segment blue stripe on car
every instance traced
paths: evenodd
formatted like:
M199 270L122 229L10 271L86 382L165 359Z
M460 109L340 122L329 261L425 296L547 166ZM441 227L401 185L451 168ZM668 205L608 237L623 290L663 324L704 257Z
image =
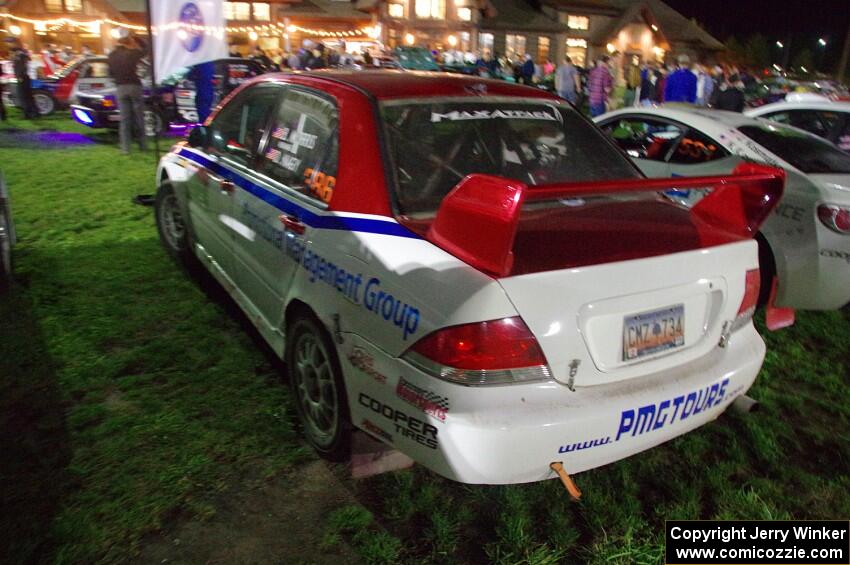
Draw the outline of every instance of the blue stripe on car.
M235 185L286 214L297 217L301 222L316 229L341 230L419 239L419 236L396 222L374 219L349 217L317 214L255 183L218 163L188 149L181 149L178 154L182 157L202 166L225 179L231 181Z

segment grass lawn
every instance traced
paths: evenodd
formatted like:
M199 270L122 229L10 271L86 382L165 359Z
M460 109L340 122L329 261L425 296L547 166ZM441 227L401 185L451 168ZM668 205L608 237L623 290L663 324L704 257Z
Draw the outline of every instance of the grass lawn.
M188 277L159 247L151 210L130 204L131 196L153 190L154 155L121 156L113 134L95 134L61 115L29 124L13 109L10 123L0 123L0 166L10 186L20 243L15 250L17 285L0 300L0 478L0 562L115 562L144 557L153 539L190 526L211 532L230 502L241 500L251 488L296 489L304 470L314 468L316 457L299 439L287 390L279 384L279 366L228 300L204 277ZM713 424L637 457L576 476L585 498L572 504L557 481L509 487L466 486L444 480L419 467L352 483L339 465L331 471L353 500L323 513L315 525L320 542L301 553L316 556L350 545L365 562L658 563L663 555L663 520L678 518L849 518L850 507L850 312L800 313L794 328L765 335L769 350L764 369L750 395L761 401L761 411L749 416L725 415ZM264 519L263 527L285 538L292 521ZM250 539L254 525L237 534ZM291 562L290 555L280 554L278 562Z

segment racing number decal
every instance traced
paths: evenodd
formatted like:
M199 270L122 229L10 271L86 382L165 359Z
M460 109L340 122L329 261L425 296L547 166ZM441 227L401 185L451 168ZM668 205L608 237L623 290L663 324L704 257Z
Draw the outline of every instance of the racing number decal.
M333 197L333 193L336 181L336 177L317 171L310 167L307 167L304 172L305 184L310 187L310 191L324 202L329 203Z

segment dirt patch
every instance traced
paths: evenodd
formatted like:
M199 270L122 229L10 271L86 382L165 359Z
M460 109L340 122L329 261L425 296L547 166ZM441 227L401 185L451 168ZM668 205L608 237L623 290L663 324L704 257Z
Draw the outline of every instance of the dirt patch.
M360 558L352 548L342 542L329 549L321 547L327 516L331 511L344 505L357 503L355 499L323 461L314 461L284 477L280 477L252 488L247 483L233 488L228 496L222 498L214 516L206 520L198 519L179 523L146 541L137 562L142 563L242 564L255 563L319 564L360 563Z

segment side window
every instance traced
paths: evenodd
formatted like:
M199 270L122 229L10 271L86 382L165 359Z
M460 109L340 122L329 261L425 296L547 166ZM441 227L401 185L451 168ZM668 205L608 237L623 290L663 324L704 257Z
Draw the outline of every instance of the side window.
M684 133L682 129L675 125L654 120L632 117L625 117L606 124L603 129L630 157L661 161L665 161L668 153Z
M287 91L273 121L268 145L257 168L260 172L297 191L326 203L331 201L336 182L338 158L338 112L335 104L325 97L303 90L292 88Z
M833 132L838 125L843 120L844 116L840 113L831 111L818 111L817 113L820 121L828 133Z
M839 132L836 141L837 146L844 151L850 153L850 114L848 114L846 118L843 126Z
M278 86L270 84L261 84L244 91L222 109L210 126L211 132L210 153L222 156L247 166L250 162L260 140L264 132L263 128L281 90Z
M818 116L817 112L808 110L789 110L766 116L770 119L777 122L790 125L802 129L819 136L825 137L829 132L828 128L822 123Z
M108 63L104 62L93 62L88 64L86 70L82 73L85 78L105 78L109 77L109 68Z
M699 164L723 158L729 155L729 152L711 139L703 134L690 128L684 137L683 137L670 157L669 162L677 164Z

